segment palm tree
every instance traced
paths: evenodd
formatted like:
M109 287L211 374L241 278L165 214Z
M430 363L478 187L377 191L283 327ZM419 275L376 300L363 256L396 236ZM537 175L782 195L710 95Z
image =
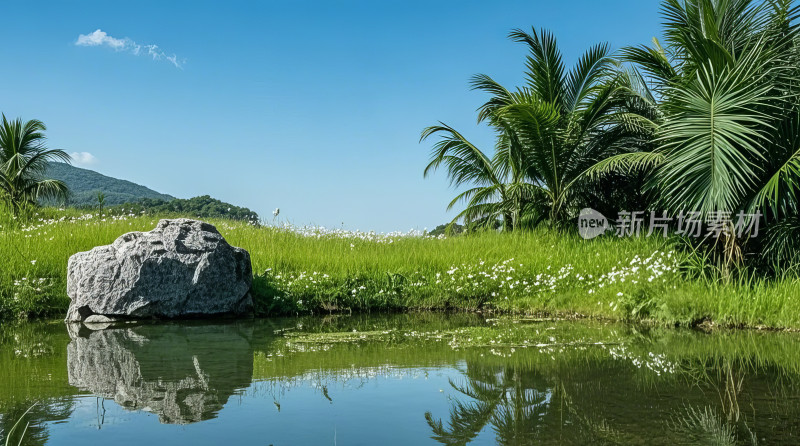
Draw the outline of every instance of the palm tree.
M554 36L546 31L528 33L516 29L509 34L512 40L526 45L529 50L525 69L526 85L513 90L507 89L486 75L473 76L471 88L490 93L490 99L478 109L478 122L485 122L496 132L497 141L491 156L480 150L460 133L446 124L426 128L422 134L422 141L437 133L441 138L434 146L429 164L424 171L426 175L444 165L453 186L473 185L450 202L449 209L462 201L467 203L466 209L457 215L453 222L463 218L467 223L488 224L501 219L506 229L516 229L537 224L546 218L557 225L573 218L595 190L587 187L590 183L584 172L596 163L642 142L641 136L625 117L631 114L628 109L640 97L631 95L631 81L626 73L618 71L607 44L600 44L590 48L570 71L566 70Z
M61 149L46 149L44 132L46 128L42 121L34 120L23 122L20 118L9 122L3 114L0 128L0 196L9 206L15 215L26 205L36 205L39 199L65 199L69 193L67 187L62 181L43 178L50 161L70 162L70 156Z
M768 221L781 223L768 239L767 253L777 253L786 242L797 238L800 228L797 223L800 173L800 51L797 20L800 10L792 0L757 1L753 0L663 0L662 13L665 20L665 46L654 39L653 45L627 48L622 53L626 61L633 62L648 80L648 89L659 98L660 120L656 122L655 147L651 152L620 155L596 167L594 173L625 169L644 169L651 172L649 185L658 192L661 206L675 213L684 210L699 211L704 218L723 213L765 213ZM746 237L731 230L723 241L726 263L741 261L739 245L747 242ZM752 239L752 248L760 249Z

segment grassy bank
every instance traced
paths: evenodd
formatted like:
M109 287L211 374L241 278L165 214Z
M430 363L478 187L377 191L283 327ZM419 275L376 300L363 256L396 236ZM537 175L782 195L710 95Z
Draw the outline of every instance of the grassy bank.
M304 229L280 229L219 220L213 222L230 243L250 251L255 275L254 292L259 315L272 315L419 309L495 310L517 312L573 314L620 319L649 319L661 322L688 324L708 318L718 324L800 328L800 283L794 280L724 284L687 280L681 275L682 254L671 251L661 238L600 239L589 241L545 230L515 234L488 233L471 236L436 239L406 234L385 235ZM151 216L112 216L46 209L24 225L11 220L0 221L0 312L4 318L50 316L61 317L69 303L65 291L67 260L72 254L111 242L124 232L152 230L159 218Z

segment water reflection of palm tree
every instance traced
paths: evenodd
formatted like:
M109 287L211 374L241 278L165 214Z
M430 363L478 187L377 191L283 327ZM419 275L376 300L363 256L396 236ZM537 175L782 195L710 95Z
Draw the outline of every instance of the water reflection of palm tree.
M451 386L459 392L473 400L469 402L455 400L451 408L449 424L446 428L441 420L435 420L430 412L425 413L425 417L433 432L432 438L444 445L464 445L473 440L488 424L493 427L498 444L516 444L533 440L541 429L542 421L546 414L554 392L543 381L535 379L533 373L524 373L516 367L490 366L471 364L467 363L466 383L460 384L450 379Z
M744 444L757 444L757 437L742 414L740 408L739 399L749 366L743 367L727 358L723 358L721 362L710 368L703 363L699 370L689 370L697 385L717 390L719 397L720 413L713 406L699 407L687 406L676 415L672 423L676 432L684 438L691 438L699 444L727 445ZM712 374L708 371L713 369L716 373Z
M539 444L544 440L571 441L577 444L627 444L624 435L615 429L598 413L586 413L584 402L576 402L568 390L569 386L560 373L541 373L529 367L516 365L501 365L491 366L468 361L465 372L466 382L462 384L450 381L451 386L469 399L468 401L454 400L451 405L449 421L446 427L441 420L435 420L429 411L425 417L433 433L432 438L444 445L466 445L475 439L487 426L491 426L495 436L495 442L500 445L516 445Z

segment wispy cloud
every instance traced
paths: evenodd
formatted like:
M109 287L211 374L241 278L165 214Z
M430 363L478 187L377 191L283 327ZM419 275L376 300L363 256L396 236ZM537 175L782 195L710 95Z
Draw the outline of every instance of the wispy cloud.
M70 155L73 163L80 166L91 166L97 162L97 158L92 154L88 152L72 152Z
M175 54L169 55L155 44L140 44L129 38L117 38L110 36L99 28L92 33L79 35L75 43L78 46L88 46L92 47L99 46L106 46L118 51L123 51L128 52L134 55L146 55L150 57L154 60L164 60L169 62L178 68L182 68L185 61L178 58Z

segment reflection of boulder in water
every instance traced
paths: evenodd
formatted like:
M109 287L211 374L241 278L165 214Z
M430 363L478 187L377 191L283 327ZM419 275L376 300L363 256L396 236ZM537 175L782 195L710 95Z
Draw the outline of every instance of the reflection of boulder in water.
M127 328L116 328L78 334L74 327L70 330L72 339L68 347L68 372L70 384L99 396L113 399L125 409L149 411L158 414L162 423L186 424L213 418L236 390L247 386L251 383L253 368L253 354L249 340L252 334L252 325L240 324L186 325L184 324L148 325Z

